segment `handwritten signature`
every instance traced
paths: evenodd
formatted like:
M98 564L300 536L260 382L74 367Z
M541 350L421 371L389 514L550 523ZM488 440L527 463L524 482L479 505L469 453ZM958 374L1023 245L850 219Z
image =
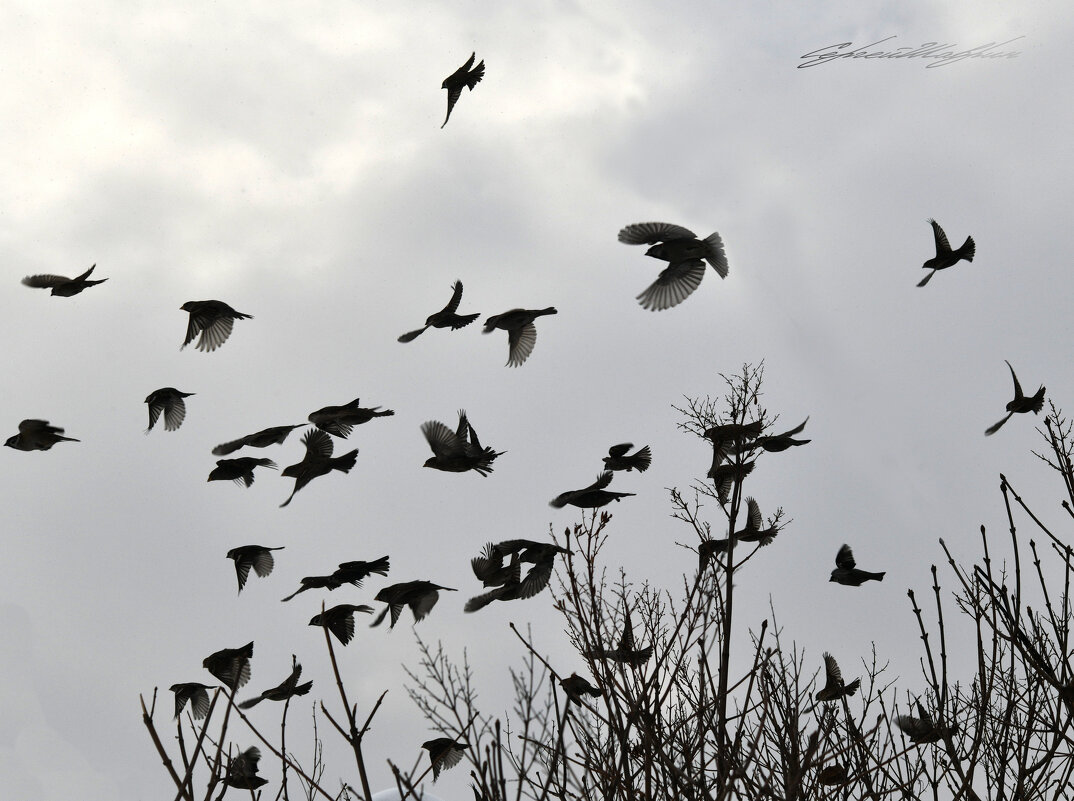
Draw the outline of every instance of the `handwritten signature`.
M940 67L969 58L1016 58L1021 51L1005 51L993 52L998 48L1025 37L1021 36L1002 42L994 42L961 51L955 51L956 45L948 43L928 42L917 48L901 47L888 51L869 51L870 48L898 37L893 35L861 47L843 52L847 48L852 47L852 43L848 42L821 48L802 55L801 59L810 59L798 65L798 69L817 66L836 59L859 58L872 59L883 58L894 59L915 58L936 59L933 63L927 64L926 68Z

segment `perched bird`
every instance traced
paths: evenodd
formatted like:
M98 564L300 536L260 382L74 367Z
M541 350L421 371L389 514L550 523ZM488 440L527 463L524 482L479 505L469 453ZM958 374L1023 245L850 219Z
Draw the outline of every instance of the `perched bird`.
M722 279L727 277L729 269L721 237L715 232L700 241L693 232L681 226L668 223L650 222L629 225L620 230L618 237L620 242L633 245L650 244L646 255L669 263L654 283L636 297L642 307L654 311L663 310L678 305L697 289L705 275L707 261Z
M806 444L812 441L808 439L793 439L794 435L801 433L809 419L808 416L804 422L793 429L777 435L768 435L759 437L753 442L754 446L759 447L769 452L782 452L794 446L798 446Z
M50 274L41 274L24 277L21 282L27 286L34 288L50 288L53 296L69 297L78 294L88 287L102 283L109 279L87 280L95 268L95 264L82 274L72 279L67 277Z
M252 319L252 316L237 311L225 303L217 300L207 300L205 301L188 301L181 306L181 310L187 311L190 315L185 339L180 349L184 348L200 334L196 349L206 352L213 351L225 343L229 337L236 319Z
M438 601L440 590L457 591L453 589L422 580L399 583L380 589L374 600L388 604L385 612L390 612L391 619L390 627L394 628L404 606L409 606L416 622L420 621L428 614ZM383 619L384 613L372 624L377 626Z
M309 626L319 626L327 628L345 646L353 639L355 628L353 615L357 612L372 613L374 609L367 605L340 604L331 608L320 614L314 616L309 622Z
M968 236L962 246L957 250L952 250L945 233L941 227L935 220L930 218L928 221L932 227L934 235L936 255L922 264L923 269L932 270L916 286L921 287L925 286L937 271L953 266L962 259L972 262L975 254L975 244L972 236Z
M495 601L506 601L532 598L548 585L553 567L554 552L547 559L537 562L527 573L525 579L521 579L521 562L519 553L514 553L512 557L506 580L488 592L470 599L464 606L464 612L473 613Z
M295 663L292 672L285 680L275 687L264 691L260 695L245 701L238 705L240 709L249 709L264 700L281 701L286 701L295 696L307 695L312 688L312 681L297 684L302 672L301 664Z
M819 784L829 786L845 784L848 774L846 767L839 763L833 763L819 770L816 777Z
M483 60L473 68L476 52L473 52L468 60L458 69L446 78L442 84L442 88L447 90L447 114L441 128L445 126L456 103L461 95L463 87L467 87L472 91L476 84L481 81L484 75L485 67Z
M636 648L632 627L631 611L627 608L624 618L623 631L616 649L608 649L601 647L588 650L584 655L591 659L609 659L624 664L635 666L641 665L651 657L653 650L651 644L642 649Z
M859 586L864 582L870 580L882 581L887 571L875 573L857 569L855 560L850 545L843 544L839 550L836 557L837 568L831 572L830 581L849 586Z
M342 456L333 457L333 444L330 436L322 430L311 429L302 438L307 451L301 462L286 467L280 475L287 477L292 477L296 479L294 488L290 496L281 504L281 508L288 505L295 494L315 478L326 475L335 470L347 473L352 469L356 462L358 452L357 448Z
M720 502L726 504L730 498L735 482L741 483L753 471L756 460L745 462L730 462L726 464L719 464L722 458L720 449L716 448L714 452L713 464L707 475L713 482Z
M217 467L212 470L207 481L226 480L231 480L248 488L254 483L254 468L258 466L268 467L272 469L277 469L276 463L266 458L241 457L233 459L221 459L217 461Z
M496 329L502 329L508 331L509 357L506 366L517 367L526 361L535 346L537 335L534 321L537 317L559 313L553 306L540 310L527 310L518 308L490 317L485 321L483 333L487 334Z
M427 459L423 466L449 472L465 472L472 469L484 477L493 471L492 462L504 452L496 452L490 447L482 447L472 426L469 422L465 410L458 410L459 422L457 431L453 432L443 423L436 421L427 421L421 426L421 430L433 452L434 456Z
M568 504L581 508L598 508L604 506L613 501L619 501L622 497L635 496L635 493L616 492L607 490L606 487L610 484L613 473L609 470L600 474L595 482L588 487L562 493L550 501L550 505L556 508L562 508Z
M151 430L163 411L164 417L164 426L166 431L173 431L178 429L185 419L186 409L184 398L196 394L183 392L170 387L154 390L145 400L149 413L149 424L146 433Z
M210 708L210 700L207 691L213 687L194 682L173 684L170 688L175 697L175 718L177 719L188 701L191 705L191 711L194 719L201 720L205 718Z
M1010 370L1014 385L1014 399L1007 403L1006 408L1008 414L985 431L986 436L993 434L1001 428L1014 413L1026 413L1031 411L1035 414L1039 413L1043 405L1045 393L1045 387L1041 385L1035 395L1029 397L1025 396L1013 369L1009 362L1005 360Z
M648 444L629 456L628 452L633 446L632 442L612 446L609 450L609 456L603 458L605 469L611 471L630 471L635 469L639 472L645 472L651 464L651 452Z
M352 432L354 426L362 424L376 417L393 416L395 412L389 409L381 411L381 407L369 408L363 408L359 407L360 397L342 406L327 406L310 414L308 420L318 428L338 437L345 438Z
M258 747L251 747L229 760L226 774L223 781L225 785L239 789L255 790L268 782L264 777L257 775L258 763L261 755Z
M770 544L779 531L779 527L773 524L763 529L764 521L758 503L751 497L747 497L747 518L745 527L734 534L739 541L754 543L764 546Z
M603 690L592 685L584 677L580 676L576 673L572 673L570 677L560 680L559 684L567 695L569 700L579 704L582 696L587 695L594 697L599 697L603 695Z
M449 769L458 764L469 745L465 740L456 741L452 738L443 737L430 740L422 744L422 748L428 751L434 776L434 783L441 771Z
M263 448L273 444L282 444L291 431L306 424L279 426L266 429L217 446L212 451L213 455L220 456L225 456L245 446Z
M210 655L203 660L203 667L232 690L245 685L250 679L250 662L253 652L253 641L244 646L234 649L223 649Z
M64 428L49 425L48 421L36 419L25 419L19 423L19 433L8 438L5 442L5 446L24 451L32 451L36 450L47 451L57 442L68 441L80 442L80 440L64 436Z
M932 719L931 715L926 711L919 700L915 703L918 710L918 717L907 715L901 715L896 718L897 725L914 744L934 743L938 741L955 735L959 730L957 725L945 725Z
M386 576L390 568L389 555L370 562L358 560L340 563L337 569L332 575L333 579L339 582L340 586L345 583L349 583L357 588L361 588L363 579L374 573Z
M826 678L825 686L815 694L816 700L826 702L852 696L856 693L860 686L860 677L848 684L844 684L840 669L834 657L828 653L823 653Z
M453 292L451 299L443 309L427 317L424 327L402 334L397 340L403 343L410 342L430 327L457 330L468 325L478 318L479 312L467 315L457 315L456 311L461 301L463 286L462 282L457 280L452 286Z
M284 546L268 547L257 545L247 545L234 548L227 552L227 558L234 560L238 583L238 592L242 591L248 578L251 567L259 577L265 577L271 574L274 568L274 560L271 551L283 549Z
M342 586L344 582L333 574L326 576L311 576L300 578L300 588L290 595L282 599L281 602L286 602L303 592L313 589L321 589L334 590Z

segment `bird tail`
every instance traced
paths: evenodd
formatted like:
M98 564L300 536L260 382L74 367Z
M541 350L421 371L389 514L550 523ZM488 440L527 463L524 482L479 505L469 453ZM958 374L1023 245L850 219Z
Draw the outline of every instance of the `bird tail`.
M423 327L406 333L398 337L398 341L402 343L406 343L411 341L421 334L427 329L424 326Z
M373 417L394 416L395 414L394 410L387 409L382 411L376 410L373 411Z
M956 253L955 255L962 259L972 262L975 255L975 243L972 236L968 236L966 240Z
M881 572L875 573L870 574L870 577L878 581L882 581L887 572L885 571Z
M726 257L722 240L720 236L717 232L713 232L710 236L701 241L705 247L705 259L716 271L721 278L726 278L729 273L729 266Z
M483 60L469 73L466 84L471 91L473 90L477 83L481 81L484 76L485 70L484 60Z
M985 432L985 436L990 436L1000 429L1010 418L1012 413L1008 413L1005 417L1001 419L996 423L989 427ZM1043 402L1043 395L1040 401Z
M539 311L535 316L542 316L555 314L559 313L555 307L548 307Z
M916 286L921 287L925 286L933 276L936 272L933 268L928 274L925 278L920 281Z
M1043 406L1045 395L1045 387L1041 386L1037 393L1031 398L1032 404L1031 409L1036 414L1040 412Z
M331 460L332 469L338 470L347 474L355 465L359 449L355 449L349 453Z
M633 466L640 472L645 472L649 467L651 463L651 452L650 447L647 445L634 454L633 458L635 462Z
M453 330L457 330L470 324L479 317L479 313L476 313L468 315L458 315L451 327Z

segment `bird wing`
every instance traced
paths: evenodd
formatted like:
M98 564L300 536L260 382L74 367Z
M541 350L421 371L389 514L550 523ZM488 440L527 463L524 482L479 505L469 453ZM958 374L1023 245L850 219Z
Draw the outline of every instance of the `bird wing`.
M608 452L610 457L614 458L622 458L633 447L633 443L622 443L611 447Z
M49 428L48 421L37 419L25 419L19 423L19 431L21 435L28 436L35 436L47 432ZM63 429L55 429L55 433L62 433Z
M231 316L221 315L214 319L201 321L201 336L196 346L198 350L205 352L212 352L224 343L228 338L232 331L234 320ZM188 343L191 336L188 328Z
M635 650L635 641L632 626L632 617L629 609L626 609L624 617L623 631L618 644L618 650L623 653Z
M549 583L553 568L554 559L546 559L538 562L528 571L526 577L519 586L518 593L518 599L527 599L541 592Z
M334 448L330 435L319 428L312 428L307 431L303 437L303 442L306 448L306 455L303 461L307 461L313 458L321 457L322 458L331 458Z
M235 567L238 581L239 591L243 589L248 578L250 570L254 563L247 555L244 554L235 559Z
M250 438L249 436L245 436L219 445L212 449L212 455L225 456L245 446Z
M23 278L21 283L32 288L51 288L65 283L69 283L71 279L66 277L52 274L37 274L39 275L28 276Z
M642 307L652 311L658 311L677 306L697 289L705 275L706 269L705 263L699 259L671 263L662 271L654 282L636 297Z
M825 690L834 689L843 686L843 681L839 667L836 661L832 655L828 653L824 653L823 658L825 666L826 679Z
M1015 395L1014 400L1017 401L1024 399L1024 394L1013 369L1009 362L1005 360L1010 370L1014 386L1014 391Z
M855 568L856 564L851 548L848 544L843 544L837 553L836 562L838 568L846 570Z
M581 492L585 492L604 489L609 486L613 476L612 471L603 471L594 483Z
M153 428L165 406L165 402L154 394L147 399L149 418L149 425L147 431ZM21 424L20 429L21 432Z
M985 430L985 436L990 436L1000 429L1010 418L1014 412L1009 412L1006 416Z
M702 241L705 252L705 259L715 270L721 278L726 278L729 272L729 268L722 240L720 236L717 232L713 232L711 235Z
M274 559L269 549L265 548L257 551L254 555L251 563L256 573L260 577L265 577L272 573L274 566Z
M178 429L184 421L186 413L185 401L180 395L173 398L169 399L162 404L164 413L165 431L173 431ZM152 405L150 411L151 419L153 418Z
M457 280L453 285L453 293L451 299L439 314L444 315L451 315L455 313L460 303L463 290L463 285L461 281Z
M408 603L416 621L422 620L431 610L436 604L439 598L439 590L431 589L411 599Z
M661 222L647 222L625 226L618 234L618 240L623 243L632 245L651 244L677 239L693 239L697 236L690 230L678 225Z
M516 367L524 363L531 353L536 343L537 333L532 321L520 327L511 329L508 333L509 343L509 358L506 366Z
M451 112L461 95L462 88L462 84L446 87L448 92L447 105L447 112L444 123L442 123L442 128L445 126L450 117Z
M427 326L422 326L421 328L410 331L398 337L397 341L404 343L410 342L426 330Z
M754 498L747 498L748 514L746 528L751 531L759 531L763 524L762 515L758 504Z
M353 612L348 612L344 613L343 611L329 617L328 628L335 634L342 644L346 645L353 639L355 627Z
M460 455L465 451L466 442L440 421L428 421L421 426L421 430L434 454L437 458L442 458Z
M933 229L936 252L937 256L951 252L951 248L949 242L945 233L939 224L933 218L928 220Z
M495 572L502 568L503 562L503 554L491 541L486 544L481 556L472 558L471 563L472 569L476 577L480 580L484 581Z

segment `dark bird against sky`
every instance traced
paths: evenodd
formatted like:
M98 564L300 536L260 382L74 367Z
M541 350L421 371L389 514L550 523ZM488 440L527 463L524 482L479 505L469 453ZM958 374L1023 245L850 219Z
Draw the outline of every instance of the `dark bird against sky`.
M427 421L420 427L434 455L425 461L423 466L447 472L464 472L472 470L484 477L493 471L492 462L504 452L496 452L490 447L482 447L474 429L469 421L465 410L458 410L459 420L457 430L453 433L444 423L437 421Z
M469 745L465 740L458 741L444 737L427 741L422 744L422 748L428 751L434 776L434 783L442 770L446 770L458 764Z
M636 493L610 491L606 489L612 480L613 473L609 470L601 473L596 481L587 487L562 493L550 501L550 505L556 508L562 508L568 504L581 508L599 508L613 501L617 502L623 497L634 496Z
M722 279L727 277L729 269L721 237L715 232L701 241L691 230L674 224L658 222L650 222L629 225L620 230L618 237L620 242L632 245L650 244L646 255L669 263L655 282L636 297L644 308L654 311L664 310L678 305L697 289L705 275L707 261Z
M64 441L79 442L80 440L64 436L64 428L49 425L48 421L36 419L25 419L19 423L19 433L8 438L5 442L5 446L24 451L32 451L36 450L47 451L58 442Z
M212 470L207 481L229 480L249 488L254 482L254 469L259 466L277 469L276 463L266 458L242 457L233 459L222 459L217 461L217 467Z
M320 614L314 616L309 622L309 626L321 626L327 628L345 646L352 640L355 633L354 614L359 612L364 613L371 613L375 610L370 606L364 604L356 605L344 603L333 607Z
M51 274L41 274L24 277L21 282L27 286L34 288L50 288L53 296L70 297L81 292L86 288L102 283L109 279L87 280L95 268L95 264L86 271L77 277L73 278Z
M179 308L190 313L186 335L180 350L184 348L200 334L200 338L196 346L199 351L210 352L221 346L230 337L235 319L252 319L252 316L237 311L225 303L217 300L207 300L203 301L188 301Z
M303 442L307 452L301 462L289 466L282 471L281 476L295 478L294 490L280 506L287 507L297 492L315 478L326 475L335 470L348 473L356 463L358 449L355 449L340 457L332 457L334 447L330 436L322 430L312 429L307 431L303 438Z
M167 387L153 391L144 401L148 405L149 423L146 434L152 429L162 412L164 416L164 427L166 431L175 431L181 426L185 418L186 412L185 398L195 394L180 391L174 388Z
M386 603L391 615L390 627L394 628L404 606L409 606L416 622L420 621L432 610L439 598L439 591L457 591L453 588L445 587L423 580L398 583L381 589L374 600ZM383 618L382 614L373 625L377 625Z
M860 677L847 684L844 683L838 664L832 655L824 652L823 657L825 668L825 686L815 694L816 700L827 702L854 695L860 687Z
M975 254L975 244L973 238L969 235L959 250L952 250L945 233L938 223L933 219L928 220L933 229L936 255L925 262L922 267L931 271L916 286L921 287L925 286L937 271L950 267L963 259L972 262Z
M256 575L263 578L271 574L274 568L274 558L271 551L283 549L284 546L268 547L257 545L238 546L228 551L227 558L234 560L238 583L238 591L241 592L245 585L252 567Z
M467 87L472 91L476 84L482 80L485 70L484 60L473 67L477 52L473 52L467 61L458 69L443 81L442 88L447 90L447 114L441 128L445 126L457 101L461 95L463 87Z
M651 465L651 451L648 445L643 447L633 454L628 455L628 451L633 447L633 443L623 443L610 447L608 456L603 458L605 469L611 471L626 471L637 470L644 473Z
M440 311L428 316L424 326L399 336L398 341L403 343L410 342L430 327L457 330L468 325L478 318L479 312L467 315L457 315L456 311L460 303L464 286L461 281L456 281L452 286L453 294L446 306Z
M848 544L843 544L836 555L836 569L832 570L829 581L849 586L859 586L868 580L882 581L887 572L871 572L857 569L853 553Z
M336 406L326 406L310 414L307 420L318 428L338 437L345 438L352 432L353 427L367 422L376 417L393 416L395 412L389 409L381 411L381 407L367 408L360 407L360 398L356 398L347 404Z
M1014 413L1026 413L1032 411L1035 415L1042 409L1045 396L1045 388L1042 384L1034 396L1025 396L1012 366L1006 361L1011 373L1014 386L1014 398L1006 404L1007 415L986 430L985 435L990 436L1000 429L1010 418Z
M249 709L264 700L279 701L286 701L295 696L307 695L312 688L312 680L298 685L302 672L302 666L296 663L290 675L277 686L264 691L260 695L247 700L238 705L240 709Z
M232 649L222 649L203 659L203 667L227 687L233 690L244 685L249 681L251 673L250 662L253 652L253 641L244 646Z
M508 331L509 356L506 366L517 367L526 361L535 346L537 335L534 321L537 317L559 313L553 306L540 310L513 309L501 314L490 317L485 321L483 333L487 334L497 329L502 329Z
M267 428L260 431L217 446L212 451L213 455L220 456L225 456L246 446L259 448L263 448L273 444L282 444L287 438L291 431L307 424L297 424Z
M208 691L213 687L195 682L179 683L171 685L170 689L174 694L175 705L174 712L175 719L179 717L187 702L190 701L192 714L195 720L203 720L208 713L210 705Z

